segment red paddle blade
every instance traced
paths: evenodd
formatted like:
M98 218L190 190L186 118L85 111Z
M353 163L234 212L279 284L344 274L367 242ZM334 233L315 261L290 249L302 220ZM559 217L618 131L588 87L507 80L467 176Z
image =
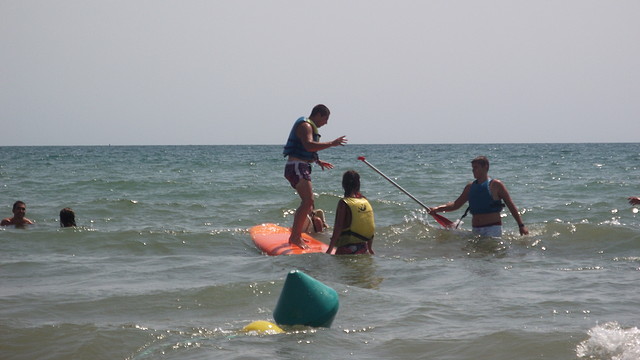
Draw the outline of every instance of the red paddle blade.
M359 156L357 159L361 161L365 161L367 159L363 156Z
M455 226L455 224L450 220L436 213L432 214L430 214L439 224L446 228L454 228Z

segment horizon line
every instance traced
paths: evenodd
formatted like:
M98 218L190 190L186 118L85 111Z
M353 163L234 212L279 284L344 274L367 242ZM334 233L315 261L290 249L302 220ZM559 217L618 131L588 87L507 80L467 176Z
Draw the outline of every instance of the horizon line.
M377 145L377 146L400 145L538 145L561 144L638 144L638 142L622 141L594 141L580 142L569 141L565 142L489 142L467 143L462 142L442 143L358 143L348 144L344 146L352 145L365 146ZM0 145L0 148L5 147L123 147L127 146L131 147L160 146L285 146L282 144L274 144L269 144L75 144L65 145L59 144L37 145L30 144L24 145Z

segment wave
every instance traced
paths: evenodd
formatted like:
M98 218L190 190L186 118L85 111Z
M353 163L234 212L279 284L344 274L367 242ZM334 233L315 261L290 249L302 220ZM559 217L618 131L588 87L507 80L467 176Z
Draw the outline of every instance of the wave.
M599 360L635 360L640 359L640 330L636 327L624 327L616 322L609 322L595 327L588 331L589 338L576 346L576 353L579 358Z

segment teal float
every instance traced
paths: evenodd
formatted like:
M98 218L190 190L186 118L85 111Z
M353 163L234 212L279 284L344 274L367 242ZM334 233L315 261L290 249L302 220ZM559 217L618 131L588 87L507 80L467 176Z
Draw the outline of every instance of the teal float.
M315 327L330 327L337 313L339 306L338 294L335 290L310 276L298 270L292 270L288 274L278 301L273 313L274 319L279 325L301 325Z

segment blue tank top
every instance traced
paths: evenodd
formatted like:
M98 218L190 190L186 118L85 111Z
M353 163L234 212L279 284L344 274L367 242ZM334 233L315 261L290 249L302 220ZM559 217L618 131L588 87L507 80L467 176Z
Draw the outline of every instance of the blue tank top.
M304 117L300 117L294 124L289 135L287 142L284 147L283 156L291 156L307 161L313 161L318 160L317 152L310 152L305 149L299 137L297 136L296 131L297 127L303 122L307 122L312 125L313 131L313 141L319 141L320 137L317 128L313 122Z
M504 206L500 200L494 200L491 194L490 189L491 177L488 180L480 184L476 181L473 182L470 189L469 198L469 206L471 214L482 214L500 212Z

